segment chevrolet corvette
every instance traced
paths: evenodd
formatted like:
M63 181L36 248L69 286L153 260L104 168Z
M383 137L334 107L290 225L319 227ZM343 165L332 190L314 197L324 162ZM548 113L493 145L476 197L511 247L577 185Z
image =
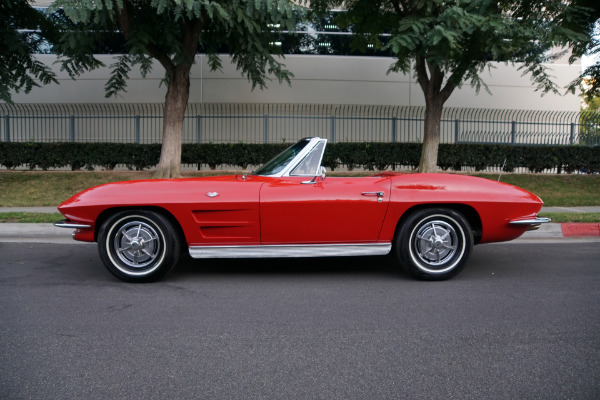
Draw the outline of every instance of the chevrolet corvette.
M312 137L301 140L252 173L227 176L163 180L145 180L110 183L88 189L63 202L58 208L64 217L56 226L74 229L73 238L80 241L97 242L101 260L110 272L122 280L130 282L148 282L161 278L177 264L182 251L187 251L192 258L257 258L360 256L394 256L400 266L418 279L441 280L452 278L464 268L475 244L512 240L550 220L536 216L543 203L538 197L524 189L486 179L453 174L384 172L365 177L328 177L321 163L327 142L324 138Z

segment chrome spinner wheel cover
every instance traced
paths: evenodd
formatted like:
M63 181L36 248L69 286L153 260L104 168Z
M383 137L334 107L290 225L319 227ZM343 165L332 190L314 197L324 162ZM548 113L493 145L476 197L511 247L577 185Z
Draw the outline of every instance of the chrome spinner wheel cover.
M161 242L158 234L154 228L145 222L139 221L131 221L120 227L114 236L113 247L114 252L125 266L136 270L143 269L154 263L157 258L161 255Z
M432 216L424 224L417 225L411 234L410 241L410 253L412 258L423 270L433 273L440 273L448 271L458 264L465 249L465 238L460 225L451 218L444 216ZM451 220L454 224L446 221L444 219ZM459 231L455 228L459 226Z

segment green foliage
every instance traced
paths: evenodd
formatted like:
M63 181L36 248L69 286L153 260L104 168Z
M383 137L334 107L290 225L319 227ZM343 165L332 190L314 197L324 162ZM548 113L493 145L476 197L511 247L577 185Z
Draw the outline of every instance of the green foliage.
M95 167L100 167L111 170L118 164L122 164L131 169L140 170L150 168L157 164L160 154L160 144L147 145L118 143L49 143L27 142L23 143L9 142L1 142L0 147L0 164L10 169L26 164L31 169L38 168L44 170L69 167L73 170L78 170L83 168L91 170Z
M571 6L581 11L584 15L582 21L568 22L572 29L578 30L582 35L581 39L572 43L572 53L570 58L570 62L574 62L583 55L596 56L600 55L600 3L596 0L574 0L570 2ZM600 96L600 61L597 59L596 63L586 68L579 77L572 81L568 87L568 91L575 92L577 88L581 89L585 99L588 101L592 101L594 97Z
M268 145L239 143L237 144L184 144L182 150L182 162L189 164L207 164L212 170L221 165L233 165L245 169L250 165L260 165L266 162L282 151L288 146L284 144L274 144Z
M48 169L70 167L74 170L99 167L110 170L117 165L123 165L130 169L141 170L154 167L158 162L160 154L160 144L102 143L33 143L0 142L0 164L10 169L24 165L32 169ZM443 170L460 170L467 167L480 171L490 167L503 167L508 173L522 167L528 168L532 172L540 172L546 169L558 168L562 171L570 173L578 171L593 172L600 170L600 146L521 146L470 144L441 144L438 165ZM422 145L413 143L329 143L322 164L331 170L344 166L350 169L384 170L390 167L405 166L417 168ZM264 163L286 148L287 144L184 144L182 150L182 162L188 164L209 165L213 170L219 166L230 166L244 169Z
M40 213L18 212L0 212L0 223L52 223L65 218L59 213Z
M165 70L165 77L162 82L168 85L163 123L164 149L156 176L165 178L179 176L179 152L171 150L181 145L181 122L189 98L190 72L198 52L206 53L211 70L221 69L220 53L228 53L236 67L251 83L252 88L265 88L267 82L274 77L280 82L291 84L292 75L276 57L282 53L274 45L276 34L284 30L293 31L300 8L289 0L57 0L53 3L52 10L62 10L74 25L65 31L60 44L60 53L69 56L62 58L62 68L72 76L101 65L93 56L93 49L101 42L102 38L115 32L121 32L125 39L124 53L111 66L111 76L105 86L106 96L111 97L125 90L132 67L139 65L142 75L146 75L152 68L152 60L156 60Z
M600 213L553 213L543 212L538 215L540 217L550 218L553 223L600 223Z
M585 99L586 107L584 110L586 112L600 112L600 94L599 96L595 96L589 99Z
M397 59L388 72L410 72L413 60L421 60L427 71L416 70L420 83L438 79L434 76L437 72L445 81L443 86L441 80L435 83L438 91L448 91L466 81L477 89L485 86L480 76L491 61L521 62L523 71L530 74L537 88L544 91L557 91L556 85L542 63L547 62L547 51L554 45L569 45L585 39L577 26L587 17L586 9L574 6L560 0L548 1L507 1L473 0L433 1L411 0L401 1L379 0L312 0L309 5L320 14L329 7L343 6L349 11L340 15L338 23L344 26L352 26L355 35L355 47L362 48L367 41L392 51ZM378 39L381 33L391 33L391 39L383 46Z
M600 143L600 113L598 110L598 105L600 105L600 101L596 101L597 105L594 104L594 98L590 102L590 106L588 110L583 110L580 114L579 126L580 124L579 142L580 144L591 145ZM595 99L600 100L597 96Z
M33 57L32 53L43 52L44 39L53 40L57 32L50 19L40 12L32 8L28 0L3 0L0 5L0 100L12 104L11 92L17 93L21 92L28 93L35 87L51 83L57 83L55 75L50 68ZM16 31L24 28L39 29L39 33L33 34Z
M387 72L414 73L425 98L426 112L424 127L423 155L419 165L420 171L431 171L436 168L440 130L440 122L443 106L456 88L467 82L479 92L482 88L490 92L481 76L485 70L491 68L491 62L521 63L518 69L529 75L537 90L557 93L558 89L544 63L548 61L548 51L555 45L569 45L580 42L586 38L578 26L584 22L588 14L585 9L561 0L532 1L526 0L449 0L310 0L309 5L318 15L329 8L342 7L348 11L339 15L338 22L341 26L352 26L354 33L354 48L363 49L369 44L391 51L396 59ZM385 45L378 38L384 33L391 36Z
M182 0L146 0L142 1L124 0L100 0L96 1L72 0L58 0L53 3L53 11L62 8L65 14L74 24L71 30L64 33L60 51L70 56L62 58L62 68L74 74L100 66L98 60L95 64L89 60L93 55L93 49L107 32L121 31L126 39L124 53L111 67L111 76L105 88L107 97L114 96L125 89L131 68L137 65L144 75L150 71L152 58L161 63L167 72L166 82L173 78L172 74L177 67L189 71L198 50L208 55L211 69L221 69L220 53L224 50L230 54L237 67L248 79L254 87L264 88L272 75L280 82L290 83L291 73L275 58L277 50L269 44L275 41L274 34L282 30L294 31L298 7L288 0Z

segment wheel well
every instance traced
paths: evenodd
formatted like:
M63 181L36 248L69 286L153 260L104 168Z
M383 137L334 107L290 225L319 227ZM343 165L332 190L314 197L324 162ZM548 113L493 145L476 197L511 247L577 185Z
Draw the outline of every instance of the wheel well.
M478 244L480 242L482 235L482 225L480 216L475 209L468 205L452 203L435 203L433 204L422 204L414 206L405 211L398 222L396 229L395 236L398 234L400 227L410 214L424 209L433 208L446 208L451 209L460 213L466 218L470 225L473 233L474 244Z
M186 240L185 235L181 226L177 220L170 212L163 208L154 206L139 206L134 207L117 207L108 209L103 211L98 217L95 225L94 240L97 241L99 230L103 223L109 218L113 215L119 212L124 211L151 211L159 213L170 221L176 228L176 233L183 244L187 243Z

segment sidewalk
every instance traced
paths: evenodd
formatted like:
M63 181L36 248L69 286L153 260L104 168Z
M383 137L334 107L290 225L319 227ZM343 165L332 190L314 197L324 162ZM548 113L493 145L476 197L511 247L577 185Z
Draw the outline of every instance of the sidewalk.
M73 230L56 227L47 223L0 223L0 242L60 243L82 243L73 241L72 236ZM548 240L570 238L577 238L600 239L600 223L548 223L542 225L538 230L526 232L519 240ZM57 213L56 207L22 207L4 208L0 207L0 213L13 212ZM600 206L598 207L578 207L574 208L560 207L544 207L541 212L568 212L575 213L590 212L600 213Z

